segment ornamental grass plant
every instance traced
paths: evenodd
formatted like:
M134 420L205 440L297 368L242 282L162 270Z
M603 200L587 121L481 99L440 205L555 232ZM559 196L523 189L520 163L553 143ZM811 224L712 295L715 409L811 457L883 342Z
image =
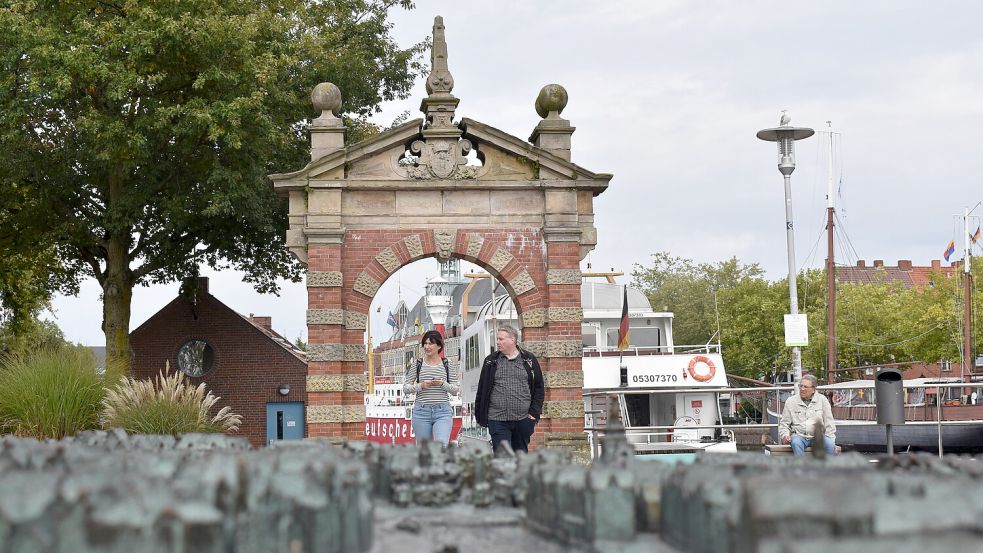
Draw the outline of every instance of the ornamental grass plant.
M230 406L223 407L213 416L208 415L220 398L207 391L204 383L194 386L181 371L169 374L164 370L154 379L138 380L126 377L111 389L107 390L103 402L102 423L105 428L121 428L130 433L175 435L194 432L214 433L221 432L226 433L238 431L243 417L232 412Z
M104 394L105 377L97 370L95 355L86 348L65 346L45 348L0 359L0 434L12 433L19 436L40 439L59 439L86 430L99 428L99 413Z

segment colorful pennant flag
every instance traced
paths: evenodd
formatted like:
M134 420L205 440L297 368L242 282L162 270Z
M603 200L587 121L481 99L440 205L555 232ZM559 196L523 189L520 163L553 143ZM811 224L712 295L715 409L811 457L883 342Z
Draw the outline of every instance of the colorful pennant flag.
M623 306L621 319L618 334L618 350L622 351L628 348L630 343L629 319L628 312L627 287L625 285L624 290Z
M981 228L979 225L975 232L971 237L971 240L972 244L976 244L976 243L981 237Z
M944 259L948 262L950 257L955 251L955 247L954 240L948 244L948 245L944 253Z

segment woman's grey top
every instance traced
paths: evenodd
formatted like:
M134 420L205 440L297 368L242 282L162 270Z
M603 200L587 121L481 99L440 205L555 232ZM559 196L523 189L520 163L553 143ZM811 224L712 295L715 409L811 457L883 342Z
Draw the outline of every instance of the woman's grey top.
M424 362L420 370L421 376L417 379L417 363L412 363L407 367L403 389L404 394L416 393L416 402L429 405L445 403L449 403L449 395L457 395L461 387L455 382L456 376L453 370L447 371L441 362L436 365L430 365ZM437 379L445 381L440 387L422 388L422 382ZM448 371L450 378L448 382Z

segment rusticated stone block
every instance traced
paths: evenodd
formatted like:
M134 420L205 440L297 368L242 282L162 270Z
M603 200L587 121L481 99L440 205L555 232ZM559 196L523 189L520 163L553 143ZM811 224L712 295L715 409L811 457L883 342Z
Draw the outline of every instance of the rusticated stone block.
M582 282L582 272L578 269L549 269L547 272L546 284L555 285L569 285L573 284L580 285Z
M353 290L371 298L375 295L382 283L380 283L366 273L362 273L357 278L353 287Z
M364 345L360 344L344 344L343 361L364 361L366 358L366 350Z
M547 342L547 348L546 357L581 357L583 353L583 346L582 342L574 340L567 340L563 341L551 341Z
M530 309L522 314L522 326L525 328L542 327L546 324L547 316L547 310L544 308L538 308L534 309Z
M313 423L338 423L343 422L343 406L337 405L329 406L308 406L306 409L306 421L308 424Z
M419 235L414 234L406 237L403 240L411 259L422 257L424 253L421 239Z
M397 270L400 266L400 262L395 252L391 247L387 247L375 256L375 260L390 274Z
M484 242L484 239L480 235L474 234L470 234L468 237L466 255L472 258L478 258Z
M548 310L548 317L550 322L581 322L583 319L583 308L565 307L550 307Z
M339 325L343 323L344 318L342 309L308 309L306 315L306 320L308 325L320 324L325 325Z
M502 247L499 247L489 261L489 265L496 271L500 273L510 262L514 260L514 256Z
M539 358L543 358L546 357L547 349L547 342L543 341L525 341L521 344L522 348Z
M342 344L308 344L307 357L308 361L339 361L343 360L344 350Z
M365 392L367 387L366 376L361 374L350 374L348 375L343 375L343 379L344 391L359 392Z
M445 260L450 258L454 251L456 239L456 232L445 230L433 230L433 238L438 259Z
M584 379L582 370L574 370L572 371L544 371L545 386L552 388L582 388Z
M343 315L344 325L346 329L366 329L367 323L367 315L357 311L345 310Z
M584 406L582 401L569 400L563 401L549 401L545 403L544 410L545 416L552 419L573 418L583 418L584 414Z
M343 407L343 411L342 415L343 419L341 422L349 423L360 422L365 422L365 409L364 405L347 405Z
M344 380L342 375L309 375L307 378L307 392L340 392L344 390Z
M342 286L343 276L340 271L335 271L323 272L313 271L307 273L307 287L338 287Z
M531 277L527 271L524 270L509 281L512 286L514 291L517 296L521 295L535 288L535 285Z

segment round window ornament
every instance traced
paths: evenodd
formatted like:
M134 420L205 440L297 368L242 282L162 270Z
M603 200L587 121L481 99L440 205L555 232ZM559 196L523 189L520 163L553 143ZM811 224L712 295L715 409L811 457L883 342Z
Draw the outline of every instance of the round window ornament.
M209 344L202 340L190 340L180 347L178 354L178 368L189 377L201 377L208 373L212 368L214 364L214 354L213 350Z

